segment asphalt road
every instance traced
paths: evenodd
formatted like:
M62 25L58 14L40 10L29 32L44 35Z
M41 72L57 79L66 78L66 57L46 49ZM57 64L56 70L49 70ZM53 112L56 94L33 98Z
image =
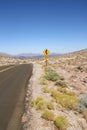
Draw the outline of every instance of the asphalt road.
M32 64L23 64L25 65L14 66L14 67L3 72L0 72L0 130L22 130L21 118L24 110L24 104L26 89L27 85L32 74ZM3 67L2 68L3 70Z
M0 70L3 70L12 66L14 65L6 65L4 66L0 66Z

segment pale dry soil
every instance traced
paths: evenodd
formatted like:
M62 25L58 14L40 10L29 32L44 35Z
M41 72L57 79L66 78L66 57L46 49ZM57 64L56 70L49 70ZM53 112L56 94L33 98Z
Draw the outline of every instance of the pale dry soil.
M51 100L51 97L49 93L43 93L42 89L43 87L40 80L41 75L44 74L43 63L40 62L40 65L39 63L35 63L33 69L33 73L29 83L26 96L25 107L25 112L22 118L23 128L25 130L58 130L55 126L53 122L54 121L47 121L41 117L42 112L41 110L37 110L33 107L30 106L30 102L34 99L41 95L43 97L48 101L49 100ZM67 64L66 67L68 69L65 69L65 66L61 66L61 63L60 65L55 63L55 61L51 63L51 60L49 66L51 65L51 68L53 65L53 67L57 72L63 76L64 76L66 82L70 85L71 85L70 88L71 89L73 85L75 90L78 94L79 96L79 90L82 86L84 88L84 92L83 92L84 94L86 89L87 91L87 86L82 84L81 80L84 76L85 78L86 74L85 72L82 72L82 75L80 74L80 72L73 71L74 67L73 65L69 70L69 66ZM54 103L55 108L52 111L56 114L54 115L60 116L58 115L63 115L67 118L69 122L69 126L68 126L67 130L87 130L87 124L86 120L83 116L83 115L78 113L77 111L71 110L67 110L64 108L60 107L56 107L56 103ZM50 82L48 82L48 86L49 88L53 88L54 83ZM80 85L77 90L77 86L79 85L80 83ZM72 78L75 76L76 76L76 78ZM78 73L78 77L77 74L77 72ZM81 75L80 77L79 75ZM81 82L78 82L79 81Z

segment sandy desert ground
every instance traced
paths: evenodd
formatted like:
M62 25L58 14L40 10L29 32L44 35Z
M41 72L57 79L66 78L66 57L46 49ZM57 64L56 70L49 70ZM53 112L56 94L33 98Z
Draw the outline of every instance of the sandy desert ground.
M26 92L25 107L25 111L22 120L24 130L87 130L87 49L59 56L57 56L49 57L48 64L46 68L44 58L32 60L30 59L27 60L13 59L10 58L10 60L5 58L1 60L0 58L0 64L3 65L5 63L9 64L12 63L19 63L19 64L32 62L33 64L33 73ZM9 63L6 62L9 61ZM3 64L2 63L3 60Z

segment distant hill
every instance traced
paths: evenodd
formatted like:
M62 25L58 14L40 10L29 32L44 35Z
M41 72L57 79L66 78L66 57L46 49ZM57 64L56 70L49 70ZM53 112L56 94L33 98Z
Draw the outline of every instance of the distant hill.
M6 56L6 58L11 57L13 57L11 55L4 53L0 52L0 58L3 57L5 58Z
M72 53L77 54L78 54L82 55L87 56L87 49L82 49L84 50L80 50Z
M64 55L75 56L83 56L87 57L87 49L82 49L84 50L81 50L69 53L68 53Z
M12 55L0 52L0 58L3 57L17 58L22 58L20 59L25 58L37 58L42 57L45 55L42 53L43 54L39 53L24 53L16 55ZM81 50L69 53L61 54L52 52L52 54L51 52L49 56L59 56L63 55L61 56L66 55L83 55L87 56L87 49L82 49L84 50Z
M21 53L23 54L16 55L15 58L39 58L44 56L44 54L36 53ZM57 56L61 54L53 53L52 53L48 56L55 56L53 55Z
M44 56L41 54L29 53L21 53L23 54L19 54L13 57L17 58L31 58Z

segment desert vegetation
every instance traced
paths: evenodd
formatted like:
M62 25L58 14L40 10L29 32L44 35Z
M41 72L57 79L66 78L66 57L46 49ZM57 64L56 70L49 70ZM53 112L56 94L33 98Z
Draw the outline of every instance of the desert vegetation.
M55 81L56 81L62 78L58 73L55 72L57 71L55 71L50 68L46 68L45 71L44 77L46 80Z
M66 130L69 124L69 123L66 117L64 116L57 116L54 121L54 122L56 126L59 130Z
M23 120L25 121L23 122L30 121L27 123L28 127L30 122L31 126L31 129L35 128L35 130L41 129L46 130L44 129L51 130L49 129L56 130L83 130L87 130L87 79L87 49L85 50L73 53L57 56L49 57L48 64L47 68L43 59L44 58L36 59L20 59L9 57L0 57L0 65L19 64L30 63L34 63L34 70L33 74L34 78L33 77L31 85L32 87L31 98L30 98L30 94L26 94L28 95L31 100L29 103L29 109L25 115ZM30 115L31 117L27 117ZM25 107L28 108L28 106ZM27 128L26 124L25 126Z

